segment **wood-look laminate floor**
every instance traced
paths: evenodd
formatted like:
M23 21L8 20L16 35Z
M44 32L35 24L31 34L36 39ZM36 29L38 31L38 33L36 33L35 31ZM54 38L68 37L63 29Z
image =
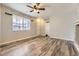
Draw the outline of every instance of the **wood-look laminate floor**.
M74 45L72 41L69 41L57 39L52 39L44 37L39 37L34 39L21 43L20 41L20 44L9 45L9 46L4 47L0 48L1 52L0 50L0 55L5 56L78 56L79 54Z

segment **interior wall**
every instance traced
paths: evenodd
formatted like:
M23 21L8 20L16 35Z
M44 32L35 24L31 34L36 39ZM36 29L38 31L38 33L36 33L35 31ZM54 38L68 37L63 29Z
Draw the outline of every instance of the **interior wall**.
M51 38L55 38L68 40L75 41L75 22L78 21L77 13L77 9L73 10L75 11L70 12L67 14L61 14L63 13L59 14L63 16L54 16L50 18L50 30L49 28L50 33L49 34Z
M2 21L0 22L2 22L1 27L2 25L2 40L1 44L10 42L22 39L26 39L25 38L37 36L36 29L37 31L36 26L37 26L34 20L32 23L31 21L30 28L31 26L30 30L25 31L21 31L13 32L12 29L12 16L8 15L5 14L5 12L11 13L14 14L12 13L25 17L27 17L27 14L26 16L18 12L14 11L13 10L6 7L2 6L2 15L1 13L2 17Z
M0 6L0 44L1 42L1 4Z

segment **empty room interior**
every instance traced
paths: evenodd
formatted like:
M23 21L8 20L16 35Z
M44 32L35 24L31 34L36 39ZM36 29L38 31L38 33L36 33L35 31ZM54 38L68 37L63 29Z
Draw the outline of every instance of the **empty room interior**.
M78 56L79 54L79 3L0 3L0 56Z

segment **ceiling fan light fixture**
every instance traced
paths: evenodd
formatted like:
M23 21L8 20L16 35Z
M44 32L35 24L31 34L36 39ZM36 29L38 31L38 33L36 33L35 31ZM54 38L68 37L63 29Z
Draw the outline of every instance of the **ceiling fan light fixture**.
M39 10L34 9L34 12L38 12Z
M35 12L40 13L40 10L43 10L44 12L45 8L38 6L41 4L39 3L35 3L37 4L33 4L33 6L28 5L26 6L30 8L34 10L29 11L31 12Z
M35 10L34 8L34 12L37 12L36 8Z

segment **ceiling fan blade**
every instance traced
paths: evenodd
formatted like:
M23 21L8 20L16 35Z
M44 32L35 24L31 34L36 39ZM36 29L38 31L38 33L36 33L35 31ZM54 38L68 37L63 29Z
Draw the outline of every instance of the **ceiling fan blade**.
M27 7L34 8L31 6L27 5Z
M41 3L36 3L37 6L41 5L39 4Z
M45 10L45 8L38 8L38 10Z
M29 11L31 12L35 11L33 10Z

